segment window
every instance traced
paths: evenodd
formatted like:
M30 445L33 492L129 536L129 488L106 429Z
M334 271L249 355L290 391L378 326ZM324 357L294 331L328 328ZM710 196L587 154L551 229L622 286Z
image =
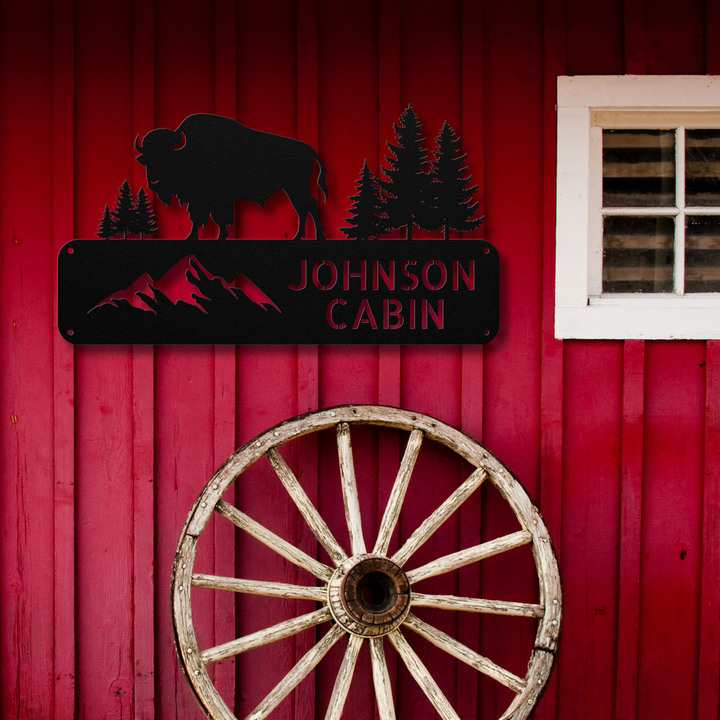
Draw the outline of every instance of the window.
M558 77L558 142L555 335L561 338L720 338L720 78L700 76L616 76L608 77Z

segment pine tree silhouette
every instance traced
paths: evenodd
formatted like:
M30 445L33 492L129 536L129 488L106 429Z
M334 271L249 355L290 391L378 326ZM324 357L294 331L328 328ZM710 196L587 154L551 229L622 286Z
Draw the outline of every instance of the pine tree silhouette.
M98 227L97 236L104 239L108 239L117 233L117 229L115 225L113 216L106 203L105 208Z
M434 203L437 214L438 225L444 228L444 239L449 239L450 229L460 232L472 231L481 224L485 217L473 218L479 206L478 202L474 201L473 194L477 191L478 186L467 187L471 180L471 176L464 177L468 168L462 166L468 154L458 155L460 138L456 136L446 120L436 139L437 150L433 152L434 157L431 173L435 198Z
M390 179L377 181L383 193L383 209L386 215L384 226L386 232L406 227L408 240L412 239L412 224L426 230L435 230L440 226L433 214L433 193L431 179L426 170L428 165L427 152L423 147L422 127L411 105L400 116L399 123L393 125L397 140L397 145L387 143L392 156L385 156L390 168L382 168L383 173Z
M116 229L116 233L123 233L126 240L128 233L136 233L136 216L135 205L131 191L126 179L119 189L120 193L116 198L116 202L112 213Z
M376 185L376 180L370 171L366 159L356 184L357 194L348 198L353 201L349 211L353 217L345 218L351 227L339 228L348 238L366 240L384 232L383 221L379 215L381 204L377 194Z
M154 214L148 197L143 187L141 187L138 193L135 208L135 232L140 233L140 239L143 239L143 234L154 234L157 230Z

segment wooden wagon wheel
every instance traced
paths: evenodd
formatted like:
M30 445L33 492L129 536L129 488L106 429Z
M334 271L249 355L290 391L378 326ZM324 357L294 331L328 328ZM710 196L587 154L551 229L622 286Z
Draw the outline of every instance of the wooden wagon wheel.
M320 410L282 423L253 439L231 456L207 484L190 513L181 534L172 573L171 598L175 639L181 665L206 715L216 720L236 720L205 671L209 664L330 621L331 629L311 648L247 718L264 719L304 679L343 635L350 635L325 718L340 718L362 642L369 642L373 681L381 720L391 720L395 714L383 643L390 642L443 720L459 717L406 639L407 630L420 634L435 646L513 690L517 694L502 716L503 720L526 718L539 698L551 672L561 627L562 595L557 563L547 528L527 493L500 461L476 441L456 429L430 417L395 408L357 405ZM213 648L199 649L192 621L190 590L192 586L278 597L312 600L322 605L318 610ZM197 574L193 572L197 540L214 512L220 514L291 562L313 574L319 581L314 587ZM526 677L518 677L416 617L412 610L418 606L462 612L489 613L537 618L538 626ZM531 544L539 583L539 604L521 603L413 592L412 585L420 580L465 566L525 544ZM312 531L335 565L334 569L287 542L220 498L242 472L264 454ZM411 432L380 526L377 538L370 552L363 536L349 428L358 423L386 426ZM350 555L340 546L276 448L303 435L336 427L342 493L350 540ZM487 478L500 491L520 522L521 530L440 558L407 572L402 569L408 559ZM430 515L390 558L388 548L424 437L449 447L476 468L448 499Z

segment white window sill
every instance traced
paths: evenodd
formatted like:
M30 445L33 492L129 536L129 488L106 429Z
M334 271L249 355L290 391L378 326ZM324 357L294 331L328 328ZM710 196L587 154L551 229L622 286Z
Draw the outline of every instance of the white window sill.
M695 294L683 297L663 294L648 296L617 294L588 299L588 304L581 307L556 307L555 322L556 338L568 339L720 339L720 297L714 294Z

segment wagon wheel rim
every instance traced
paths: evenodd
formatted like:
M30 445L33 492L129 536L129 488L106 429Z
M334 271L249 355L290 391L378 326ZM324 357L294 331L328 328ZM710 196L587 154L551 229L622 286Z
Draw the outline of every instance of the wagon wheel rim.
M513 690L516 694L500 720L522 720L529 715L542 694L552 670L562 623L562 592L556 556L544 521L521 484L489 450L457 429L429 416L384 406L349 405L321 410L288 420L258 435L233 454L207 483L190 512L180 536L171 578L171 606L176 648L182 669L202 709L214 720L237 720L214 686L205 666L329 621L332 627L300 660L246 719L259 720L268 716L318 664L336 642L347 635L348 641L326 714L326 720L340 719L362 643L368 641L374 688L381 720L394 720L395 714L389 675L384 653L385 641L390 643L443 720L459 720L456 712L405 637L408 631L421 635L439 649ZM191 586L321 602L322 608L204 651L199 648L192 621ZM322 586L307 586L204 575L193 572L198 537L216 512L319 580ZM415 616L415 607L534 617L538 624L526 676L522 679ZM412 591L412 584L527 544L531 546L539 585L539 603L507 602L447 595L432 595ZM325 548L335 567L324 564L271 532L220 497L249 466L265 455L321 546ZM368 548L364 539L352 453L351 425L368 424L409 431L410 435L373 547ZM350 541L349 554L341 547L281 456L278 447L303 435L335 427L343 500ZM520 522L521 530L445 556L406 572L403 565L485 480L497 488ZM467 479L427 518L391 557L388 551L421 446L425 438L441 443L469 462L475 468Z

